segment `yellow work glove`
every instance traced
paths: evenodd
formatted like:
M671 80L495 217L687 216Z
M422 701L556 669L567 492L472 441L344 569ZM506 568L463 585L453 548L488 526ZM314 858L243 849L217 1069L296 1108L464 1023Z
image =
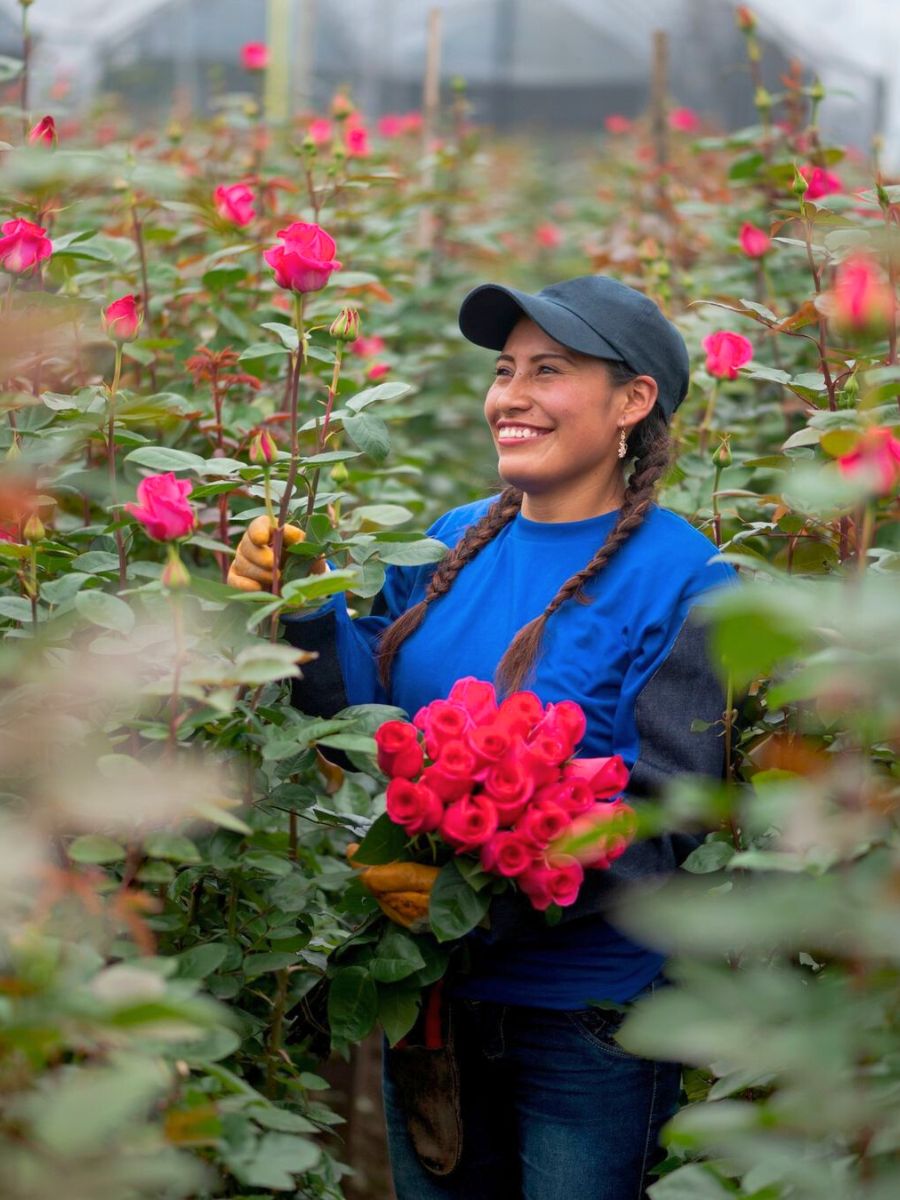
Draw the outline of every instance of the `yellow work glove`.
M358 844L353 843L347 847L347 856L352 866L359 871L360 881L377 902L382 911L389 919L413 932L420 932L427 928L429 897L440 868L417 863L399 862L366 866L355 861L354 855L359 848Z
M273 581L274 556L271 544L275 528L267 515L260 515L251 522L241 539L228 573L227 583L241 590L253 592L272 589ZM283 528L283 548L305 540L305 533L298 527L292 524L286 524ZM318 574L323 573L328 569L324 559L316 559L312 566L312 572Z

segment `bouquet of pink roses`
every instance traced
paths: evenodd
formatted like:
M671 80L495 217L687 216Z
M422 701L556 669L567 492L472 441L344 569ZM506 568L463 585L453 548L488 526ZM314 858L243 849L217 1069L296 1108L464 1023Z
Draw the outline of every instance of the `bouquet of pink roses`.
M621 756L578 760L573 754L587 727L583 710L571 700L543 705L534 692L518 691L499 702L492 684L468 676L455 683L447 699L437 699L417 712L412 722L390 720L377 729L378 765L389 778L386 797L387 816L413 840L424 835L451 848L456 855L474 855L486 873L514 880L535 909L571 905L576 899L587 868L604 868L624 851L634 833L634 812L618 797L629 777Z

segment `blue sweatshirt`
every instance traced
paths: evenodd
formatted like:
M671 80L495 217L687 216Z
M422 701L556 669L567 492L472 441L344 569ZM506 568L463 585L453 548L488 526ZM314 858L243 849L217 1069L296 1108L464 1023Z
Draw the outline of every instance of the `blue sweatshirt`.
M734 581L733 569L710 561L717 548L680 516L656 506L585 589L592 603L566 602L546 623L541 656L529 686L545 702L573 699L585 709L588 730L577 752L584 757L621 754L632 773L627 793L632 800L657 793L667 777L685 771L722 775L722 740L714 729L702 734L690 732L694 718L713 723L721 717L725 701L707 655L702 627L688 616L693 604L712 587ZM565 580L584 567L611 531L616 512L576 522L538 523L517 515L458 575L448 593L430 604L423 625L400 646L387 697L377 680L373 653L379 636L391 621L422 598L433 567L391 568L370 616L351 621L341 596L310 616L285 619L290 642L321 652L295 690L294 701L307 712L373 701L391 702L412 715L423 705L447 695L456 679L469 676L490 680L514 633L543 610ZM663 957L620 934L603 916L621 881L668 872L691 847L675 837L653 839L630 848L611 871L590 871L580 899L561 924L550 928L517 897L492 916L492 932L473 939L473 972L456 986L456 994L504 1003L569 1010L583 1009L591 1000L625 1001L642 989L660 970ZM491 499L451 510L428 531L451 547L488 508ZM335 689L330 705L322 693Z

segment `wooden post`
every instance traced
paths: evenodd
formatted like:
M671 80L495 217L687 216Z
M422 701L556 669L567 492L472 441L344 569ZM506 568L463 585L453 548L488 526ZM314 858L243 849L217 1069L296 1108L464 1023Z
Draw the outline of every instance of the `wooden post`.
M316 8L316 0L295 0L295 30L293 38L293 74L292 87L293 107L292 118L298 111L311 110L313 99L314 51Z
M423 89L423 108L422 149L424 162L421 179L421 188L425 194L433 189L436 176L431 148L431 143L437 128L440 98L441 9L433 6L428 13L426 59ZM418 279L421 284L429 282L431 275L431 258L435 235L435 225L432 201L426 201L421 207L418 235L418 246L421 256Z
M290 115L291 40L291 0L268 0L266 41L269 53L269 62L265 78L265 114L268 124L285 125Z
M651 92L651 127L657 168L661 170L668 164L668 126L667 122L668 96L668 34L662 30L654 30L653 37Z

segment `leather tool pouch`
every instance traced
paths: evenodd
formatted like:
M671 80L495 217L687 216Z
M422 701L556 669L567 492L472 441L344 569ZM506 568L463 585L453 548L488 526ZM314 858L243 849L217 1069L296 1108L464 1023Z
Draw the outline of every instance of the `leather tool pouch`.
M419 1161L433 1176L446 1177L460 1164L463 1146L459 1066L454 1050L453 1029L449 1006L442 1003L441 986L437 985L428 994L423 1014L410 1034L387 1052L390 1057L390 1071L406 1115L408 1130Z

